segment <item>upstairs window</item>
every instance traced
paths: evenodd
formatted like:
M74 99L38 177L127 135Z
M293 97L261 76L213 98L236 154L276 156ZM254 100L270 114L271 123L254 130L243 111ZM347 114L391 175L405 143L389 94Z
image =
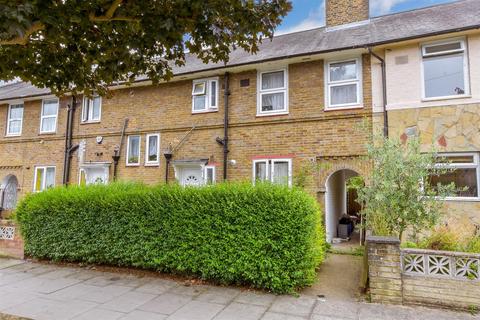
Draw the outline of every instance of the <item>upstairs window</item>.
M466 53L465 44L463 40L450 41L431 44L422 45L423 67L423 94L425 99L434 98L441 98L456 97L469 94L468 81L467 57Z
M444 185L455 184L457 191L453 198L454 199L463 198L470 199L479 197L478 189L479 183L479 153L461 153L455 154L444 154L439 155L436 167L451 169L447 172L439 175L431 175L428 182L434 187L439 184Z
M126 165L129 166L138 166L140 163L140 143L141 143L140 139L141 139L139 135L134 135L136 136L130 136L128 137L127 150L127 154Z
M193 81L192 96L192 113L210 112L218 110L218 78L208 79L197 80Z
M326 109L338 109L354 107L361 107L361 94L362 90L361 77L361 66L360 59L353 59L345 61L327 63L326 74L327 85L326 88Z
M15 105L10 105L8 110L7 129L6 135L9 136L17 136L21 135L22 130L23 118L23 114L24 108L23 104L17 104Z
M95 96L92 98L84 97L83 103L82 114L82 122L84 123L95 122L99 122L101 118L101 108L102 98L99 96Z
M48 100L43 100L41 114L41 118L40 133L55 133L56 131L58 112L59 103L58 99L52 99Z
M53 166L37 166L39 167L35 167L34 188L34 192L39 192L55 186L55 167Z
M257 111L257 115L285 114L288 113L288 78L286 69L282 70L265 72L259 72L258 77L258 92Z
M267 181L272 183L281 184L285 184L291 186L292 182L292 159L263 159L261 160L254 160L253 167L253 177L254 183L257 181Z
M160 136L159 134L148 134L146 137L145 165L150 166L158 166L159 164L159 160L160 156L159 152Z

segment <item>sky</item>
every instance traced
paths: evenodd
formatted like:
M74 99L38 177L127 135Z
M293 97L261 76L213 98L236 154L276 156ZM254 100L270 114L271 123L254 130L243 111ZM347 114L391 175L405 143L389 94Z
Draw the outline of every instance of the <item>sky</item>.
M284 20L281 26L277 30L276 35L281 34L305 30L311 29L322 26L325 24L324 10L325 0L292 0L293 8ZM370 13L371 17L415 9L449 2L453 2L456 0L370 0Z

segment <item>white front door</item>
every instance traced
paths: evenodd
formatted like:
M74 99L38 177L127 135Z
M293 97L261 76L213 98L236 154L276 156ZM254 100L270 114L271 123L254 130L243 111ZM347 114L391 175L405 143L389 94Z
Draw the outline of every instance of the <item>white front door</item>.
M201 167L195 168L190 168L186 167L181 169L182 171L182 177L181 184L184 186L199 186L204 184L204 181L202 173L202 169Z

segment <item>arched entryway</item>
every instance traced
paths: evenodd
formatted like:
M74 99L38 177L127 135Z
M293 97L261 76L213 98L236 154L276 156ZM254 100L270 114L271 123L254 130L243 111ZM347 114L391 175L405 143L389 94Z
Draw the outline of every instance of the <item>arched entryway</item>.
M341 239L343 240L352 239L356 240L356 237L352 237L354 231L353 227L354 226L347 221L356 221L360 211L360 206L356 201L356 192L347 188L348 179L359 175L356 171L349 169L341 169L332 173L326 180L325 207L325 220L326 236L327 242L332 243L334 239Z
M1 210L11 210L16 208L17 202L18 180L15 175L7 175L2 181L0 187L0 200Z

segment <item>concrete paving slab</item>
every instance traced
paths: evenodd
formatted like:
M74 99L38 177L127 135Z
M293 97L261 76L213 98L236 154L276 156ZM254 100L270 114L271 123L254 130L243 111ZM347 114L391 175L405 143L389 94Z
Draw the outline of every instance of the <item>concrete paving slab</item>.
M240 292L236 288L218 287L210 286L207 290L196 297L195 300L200 301L221 304L227 304L231 302L236 296L238 296Z
M92 291L78 297L78 299L88 301L99 303L105 303L133 289L129 287L118 286L114 285L109 285L105 287L97 287L97 290Z
M143 311L136 310L120 318L120 320L162 320L167 319L167 315L163 315L161 314Z
M163 314L168 315L172 314L192 300L192 297L186 296L170 293L165 293L154 299L146 303L138 308L139 310L159 313Z
M239 302L240 303L256 305L265 306L269 307L273 302L276 298L276 296L274 295L258 291L242 291L234 300L235 302Z
M299 316L309 316L313 309L317 299L313 297L307 296L294 297L292 296L279 296L273 303L269 310L273 312L280 313L289 314Z
M101 304L101 308L127 313L133 311L138 307L157 297L158 295L151 294L131 291L116 297L102 305Z
M23 264L26 262L24 260L14 259L4 258L6 259L0 259L0 269L10 268L11 267Z
M304 320L309 319L306 317L297 316L282 314L270 312L267 312L261 319L262 320Z
M46 298L56 300L63 301L67 301L75 299L79 299L80 297L89 295L91 293L96 293L99 289L97 286L86 285L82 283L78 283L69 287L59 290L45 296Z
M195 297L208 290L208 286L198 285L187 285L189 286L184 285L180 285L170 289L168 292L171 293L188 296Z
M12 293L8 292L2 292L0 295L0 310L4 311L5 310L7 309L23 303L29 301L33 300L39 297L39 294L34 293L16 292Z
M229 305L217 315L214 319L217 320L258 320L263 316L267 309L266 307L262 306L243 304L234 302Z
M162 294L175 287L178 286L178 283L172 280L162 279L149 279L151 280L135 289L135 291L144 292L142 293L158 294Z
M37 277L32 277L17 282L11 283L7 285L1 287L3 291L12 292L31 292L44 293L46 294L54 292L73 285L78 283L81 281L74 279L67 279L63 278L55 279L48 279Z
M109 310L98 308L94 308L71 319L78 320L91 320L95 319L102 320L115 320L125 316L125 313Z
M359 304L342 301L334 301L329 300L325 301L318 301L313 311L314 314L318 314L323 316L334 317L340 317L343 319L357 319L359 311Z
M166 319L173 320L193 320L191 319L200 320L210 320L224 308L224 305L198 301L191 301L185 305L178 310Z

